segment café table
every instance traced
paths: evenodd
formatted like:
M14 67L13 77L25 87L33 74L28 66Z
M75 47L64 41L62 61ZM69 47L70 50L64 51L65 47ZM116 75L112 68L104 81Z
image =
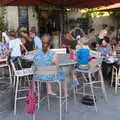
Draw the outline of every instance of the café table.
M76 61L70 58L68 54L62 55L63 54L59 55L58 56L58 62L60 67L64 67L74 65L77 63ZM26 55L22 57L24 59L29 61L33 61L34 57L34 55L32 54L28 55Z
M68 54L59 54L58 56L58 60L59 66L61 69L62 67L65 72L65 74L67 81L67 82L72 81L74 72L73 73L74 67L74 65L78 64L76 63L78 62L70 58ZM23 56L23 59L30 61L33 61L34 57L34 55L32 54L28 55Z
M70 58L68 54L60 54L58 55L58 59L59 67L62 68L65 72L66 80L68 84L71 84L71 81L75 78L72 76L75 76L74 69L74 67L77 63L78 62ZM32 54L28 55L23 56L23 59L30 61L33 61L34 57L34 55ZM72 86L68 85L68 89L72 89L70 87Z

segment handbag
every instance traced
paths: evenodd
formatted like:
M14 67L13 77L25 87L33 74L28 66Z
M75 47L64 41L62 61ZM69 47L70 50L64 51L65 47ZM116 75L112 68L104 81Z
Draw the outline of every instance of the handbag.
M34 89L33 85L34 87L33 82L29 85L28 90L28 94L26 100L26 112L29 114L34 114L36 110L37 104L37 96L35 92L34 93Z

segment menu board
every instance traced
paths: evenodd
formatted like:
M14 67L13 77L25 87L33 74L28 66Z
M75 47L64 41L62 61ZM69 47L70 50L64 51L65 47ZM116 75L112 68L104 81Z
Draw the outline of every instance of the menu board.
M20 6L18 7L19 21L19 25L20 27L24 27L28 28L28 7L26 6Z

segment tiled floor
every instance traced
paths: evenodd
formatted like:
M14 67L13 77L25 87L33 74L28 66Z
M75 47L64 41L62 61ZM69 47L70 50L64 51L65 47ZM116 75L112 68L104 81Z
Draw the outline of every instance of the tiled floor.
M73 104L73 102L72 98L69 98L68 107L68 112L63 112L63 120L120 120L120 90L118 90L118 92L115 96L114 90L113 88L107 87L107 90L108 100L106 103L105 101L101 94L100 94L97 96L97 100L98 112L94 112L96 111L91 107L86 106L80 103L80 97L78 97L78 101L77 105ZM59 107L58 100L54 98L51 98L51 105L52 105L50 113L48 110L47 112L47 105L45 101L40 107L40 109L36 114L36 120L59 120ZM7 112L3 113L0 113L0 120L32 120L32 116L27 114L25 111L25 107L24 102L19 102L17 105L17 114L18 115L14 116L12 111ZM100 93L99 91L97 92Z

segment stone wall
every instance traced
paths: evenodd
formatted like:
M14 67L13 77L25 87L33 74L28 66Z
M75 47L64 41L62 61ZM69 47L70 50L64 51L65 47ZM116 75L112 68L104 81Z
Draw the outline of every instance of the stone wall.
M106 24L110 26L110 25L115 26L115 25L111 17L102 17L98 18L94 18L93 21L93 28L95 28L96 35L99 31L100 31L101 27L102 24Z
M33 12L32 7L29 7L28 9L28 13L29 25L29 30L31 30L31 27L36 27L37 32L38 30L38 28L36 16L35 12Z
M19 25L18 11L18 7L16 6L9 6L7 7L6 8L6 19L8 23L8 30L17 30L17 29ZM31 27L35 26L38 31L37 23L37 21L36 17L35 13L33 13L32 7L28 7L28 17L29 25L29 29L30 31ZM34 14L35 16L33 16Z
M17 30L18 26L18 10L17 6L12 7L14 6L9 6L7 7L6 8L6 17L8 24L8 29L11 30Z

